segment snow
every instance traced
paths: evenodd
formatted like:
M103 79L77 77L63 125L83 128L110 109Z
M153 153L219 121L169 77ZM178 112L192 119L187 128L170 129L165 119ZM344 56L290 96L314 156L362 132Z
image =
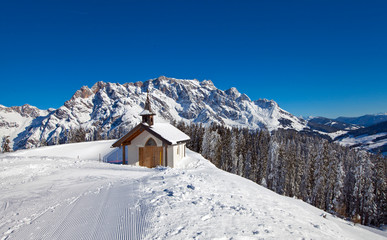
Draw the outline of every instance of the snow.
M13 153L12 152L12 156L25 157L57 157L77 159L88 160L98 160L112 151L111 145L114 143L114 140L104 140L102 141L97 141L90 143L91 142L76 143L57 145L26 150L20 150Z
M173 144L171 145L177 144L177 143L182 141L186 141L190 139L190 137L181 131L179 129L168 123L156 123L149 128L158 134L165 139L171 142Z
M345 134L349 132L347 131L339 130L335 132L331 132L331 133L315 130L313 130L313 131L318 133L322 135L326 135L330 137L332 139L338 138L337 137Z
M219 170L197 153L187 151L187 156L174 169L162 167L151 169L141 167L117 165L99 162L98 154L106 154L115 140L53 146L0 155L0 239L184 239L350 239L386 239L385 233L375 229L369 230L337 218L297 199L281 196L241 177Z
M383 137L387 135L387 133L377 133L379 134L369 135L363 135L356 137L352 137L352 136L344 138L338 142L344 146L351 146L359 144L366 146L367 149L372 149L376 147L381 146L385 144L387 140L378 141L377 143L373 142L378 138Z
M156 115L154 113L149 111L150 110L144 110L139 114L140 116L147 115Z

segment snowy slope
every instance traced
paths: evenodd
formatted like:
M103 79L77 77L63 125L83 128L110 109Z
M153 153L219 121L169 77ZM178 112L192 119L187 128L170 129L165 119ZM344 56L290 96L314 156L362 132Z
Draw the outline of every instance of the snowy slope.
M142 111L146 97L146 91L150 90L152 107L157 114L156 121L161 122L181 121L209 124L213 122L230 126L247 127L254 129L267 128L271 130L281 128L288 128L301 130L306 126L306 122L281 109L276 102L263 99L253 101L246 95L240 93L234 88L223 91L216 88L211 81L186 80L162 77L143 82L129 83L124 84L99 82L90 88L85 86L76 92L70 100L66 101L64 105L43 118L35 124L28 127L19 138L13 138L15 145L14 149L28 148L39 146L41 140L46 140L50 144L60 143L65 141L67 131L81 126L89 130L88 139L96 139L96 135L108 136L116 138L128 131L140 121L138 114Z
M330 119L322 117L309 117L307 125L312 130L322 135L326 135L340 144L344 146L357 148L369 151L375 153L381 153L387 156L387 120L387 114L377 114L375 115L367 115L355 118L340 117L336 119ZM341 122L337 120L342 120L347 122Z
M387 156L387 121L385 121L371 126L351 131L343 135L339 136L335 139L338 143L345 146L354 147L367 150L376 153L381 153Z
M387 239L383 232L376 230L375 233L332 216L299 200L278 195L248 180L220 170L196 153L187 150L187 156L176 169L166 168L149 169L141 167L115 165L99 162L96 153L108 153L113 140L41 148L0 155L0 239L184 239L356 239ZM327 214L325 219L322 214Z
M377 133L379 134L369 135L363 135L355 137L351 136L347 137L345 137L339 141L340 144L344 146L363 146L361 147L367 150L370 150L383 146L387 144L387 133Z

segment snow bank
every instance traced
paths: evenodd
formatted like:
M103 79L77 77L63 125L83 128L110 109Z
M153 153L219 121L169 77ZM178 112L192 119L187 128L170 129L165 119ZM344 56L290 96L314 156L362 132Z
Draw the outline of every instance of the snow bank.
M67 144L50 146L31 149L25 150L20 150L9 154L9 156L38 157L61 157L77 159L88 160L100 160L115 149L110 146L117 140L103 140L105 141L100 141L77 143Z

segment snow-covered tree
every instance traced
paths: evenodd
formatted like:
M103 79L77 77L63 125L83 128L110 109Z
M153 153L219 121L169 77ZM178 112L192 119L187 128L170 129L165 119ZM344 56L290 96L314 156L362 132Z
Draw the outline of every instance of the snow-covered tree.
M215 129L213 129L210 127L209 127L205 129L202 144L202 152L203 156L211 160L214 160L216 157L217 152L216 149L219 145L220 140L220 136Z
M268 168L267 172L268 172L267 180L267 184L268 188L273 190L276 188L274 187L278 185L279 178L278 180L279 175L278 170L278 161L279 149L279 145L275 137L273 136L269 144L269 155Z
M338 164L336 174L336 178L334 184L333 191L332 210L337 213L341 216L344 216L346 211L345 207L344 196L343 191L344 193L344 184L345 174L343 166L343 163L340 161Z
M2 139L2 152L10 152L11 150L9 136L4 136Z

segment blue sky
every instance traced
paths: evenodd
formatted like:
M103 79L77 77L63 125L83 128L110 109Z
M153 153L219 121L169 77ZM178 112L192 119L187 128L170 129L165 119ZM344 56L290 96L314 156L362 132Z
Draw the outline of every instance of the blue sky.
M261 98L273 99L284 109L295 115L336 117L341 116L357 116L370 113L387 112L387 1L334 1L326 0L282 1L269 0L265 1L219 1L215 0L201 1L150 1L146 0L108 1L73 1L69 0L31 1L14 0L0 2L0 104L7 106L30 104L43 109L60 107L82 85L92 86L97 81L117 82L121 83L143 81L163 75L168 77L204 80L210 78L218 88L225 90L233 86L254 100Z

